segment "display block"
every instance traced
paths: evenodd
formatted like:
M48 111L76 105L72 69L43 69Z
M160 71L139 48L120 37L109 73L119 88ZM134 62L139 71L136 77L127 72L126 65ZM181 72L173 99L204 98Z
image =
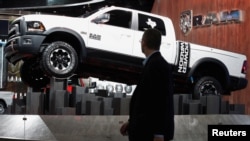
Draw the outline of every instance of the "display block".
M208 95L210 96L206 96L206 103L207 101L206 108L206 114L220 114L221 99L220 96L212 95Z

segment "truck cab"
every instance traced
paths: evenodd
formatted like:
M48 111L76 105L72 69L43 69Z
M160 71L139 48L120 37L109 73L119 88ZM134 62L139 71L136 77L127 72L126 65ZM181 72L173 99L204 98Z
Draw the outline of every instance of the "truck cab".
M13 104L14 92L8 91L0 91L0 114L2 114L6 113L7 108Z

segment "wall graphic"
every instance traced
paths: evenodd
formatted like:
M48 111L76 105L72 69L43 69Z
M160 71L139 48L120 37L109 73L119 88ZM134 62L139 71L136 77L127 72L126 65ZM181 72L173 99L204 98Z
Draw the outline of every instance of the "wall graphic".
M0 19L0 89L2 90L13 91L17 94L24 93L26 93L27 89L27 87L22 83L20 75L20 68L23 62L21 61L15 64L15 65L8 63L5 57L4 56L4 45L6 44L7 40L8 30L9 20L5 19Z
M192 10L188 10L183 12L180 14L180 28L182 32L186 35L192 30Z
M208 12L207 14L203 14L193 15L193 11L191 10L187 10L180 13L180 28L184 35L188 35L188 34L192 29L192 27L196 28L200 27L204 27L214 25L238 23L244 21L244 15L242 10L234 10L228 11L226 10L218 12Z
M4 50L3 46L5 45L7 37L8 31L8 20L0 20L0 89L2 89L6 87L7 83L7 62L3 54L4 54L3 50Z

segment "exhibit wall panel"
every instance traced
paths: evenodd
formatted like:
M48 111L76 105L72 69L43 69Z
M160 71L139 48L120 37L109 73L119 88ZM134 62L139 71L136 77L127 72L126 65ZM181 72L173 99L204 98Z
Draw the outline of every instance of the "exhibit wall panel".
M88 0L25 0L25 2L22 0L0 0L0 8L7 8L22 7L39 6L57 5L58 5L74 3L83 2Z
M4 89L6 87L7 83L7 61L4 56L4 46L7 41L8 29L8 25L9 21L5 19L0 19L0 89Z
M153 13L169 17L173 20L174 25L176 33L176 37L178 40L182 40L212 47L240 53L247 55L249 61L250 59L250 49L249 51L250 43L249 37L248 35L250 31L249 24L250 26L250 1L248 0L188 0L155 0L152 10L152 14ZM180 19L181 15L187 11L190 12L191 10L192 17L203 18L202 22L204 23L209 16L214 15L218 16L217 23L214 20L212 23L204 25L204 24L194 26L192 22L191 28L189 28L189 32L185 33L181 29ZM250 85L245 89L233 92L230 96L225 96L222 98L229 100L230 103L235 104L245 104L246 114L250 114L250 95L249 93L250 89ZM236 19L230 19L230 16L235 16L233 12L236 12ZM249 68L247 77L250 81L250 69ZM224 13L224 15L227 20L223 21L221 17ZM193 19L194 22L197 22L197 19Z

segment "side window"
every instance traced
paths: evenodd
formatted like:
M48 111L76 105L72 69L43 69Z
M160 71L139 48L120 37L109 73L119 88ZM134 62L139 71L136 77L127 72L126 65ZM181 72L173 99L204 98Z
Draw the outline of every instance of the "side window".
M142 31L144 31L149 28L153 28L157 29L162 32L162 35L166 35L166 31L165 28L164 23L161 19L154 17L146 15L140 14L138 14L139 24L138 28L140 28L137 30Z
M110 11L104 14L105 15L109 15L109 19L104 23L103 24L111 25L121 27L127 28L131 28L131 23L132 13L128 11L116 10L112 10L114 11Z

